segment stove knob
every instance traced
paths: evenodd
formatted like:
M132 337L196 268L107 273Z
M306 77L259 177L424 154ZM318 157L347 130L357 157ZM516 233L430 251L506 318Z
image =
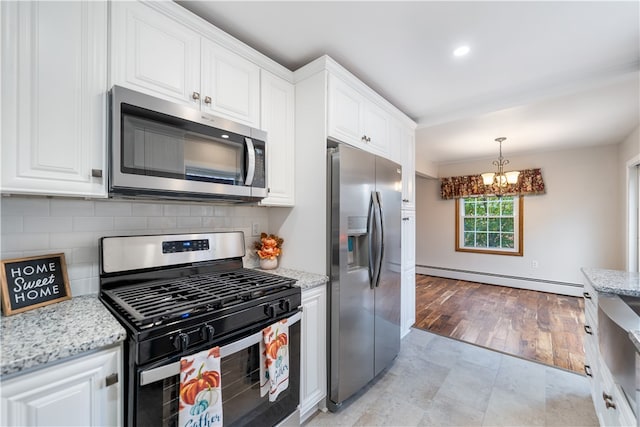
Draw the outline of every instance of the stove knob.
M212 325L206 324L204 325L203 325L200 332L201 332L201 338L206 341L211 341L214 337L215 329Z
M189 344L189 338L188 334L184 333L180 333L173 339L173 344L176 349L180 351L185 351L187 348Z
M290 311L291 308L291 304L289 299L285 299L280 301L280 309L286 312Z
M272 305L265 306L265 314L270 318L272 318L276 316L276 309L277 305L274 304Z

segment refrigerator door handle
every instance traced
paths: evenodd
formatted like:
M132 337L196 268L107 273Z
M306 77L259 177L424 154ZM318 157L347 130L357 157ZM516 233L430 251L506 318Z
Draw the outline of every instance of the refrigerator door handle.
M376 213L376 203L375 192L372 191L371 194L368 213L367 222L368 255L368 271L370 286L371 290L375 287L375 263L376 259L374 257L375 254L373 241L375 237L375 227L376 223L375 219Z
M379 192L373 191L371 194L371 222L372 226L369 230L369 246L370 280L370 287L373 288L378 286L381 265L382 249L382 224L381 209L379 199Z
M377 243L378 241L378 247L376 251L378 256L377 269L377 275L375 285L377 287L379 286L382 264L384 253L384 220L381 201L381 197L380 192L376 191L377 206L378 212L378 222L377 226L378 236Z

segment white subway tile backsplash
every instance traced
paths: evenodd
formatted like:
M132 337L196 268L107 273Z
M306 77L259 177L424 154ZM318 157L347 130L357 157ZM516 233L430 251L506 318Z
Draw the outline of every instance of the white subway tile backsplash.
M99 255L98 242L101 237L145 234L207 232L240 230L245 233L245 242L248 248L246 262L250 263L254 261L250 252L254 237L250 235L252 223L260 223L261 230L268 231L268 209L259 207L206 204L207 203L134 202L119 200L89 200L20 196L2 197L0 204L1 221L0 238L1 259L6 259L64 252L73 296L98 293L99 287Z
M177 221L176 217L147 217L147 227L150 229L173 229L177 228Z
M132 215L137 216L145 216L149 217L156 216L163 216L163 205L154 203L132 203Z
M117 230L147 230L147 217L115 217L114 220L114 228Z
M22 233L23 231L24 217L20 216L8 216L3 213L1 219L1 232L10 234L11 233Z
M194 205L190 206L190 215L193 216L198 216L202 217L209 216L213 216L214 212L214 207L212 206L200 205Z
M96 245L95 247L85 248L74 248L72 251L71 261L73 264L82 263L91 263L97 265L99 261L98 248Z
M50 210L49 200L45 198L37 198L12 196L10 197L2 197L1 206L1 212L2 216L42 216L49 215L49 208Z
M93 270L92 268L92 264L86 263L74 264L70 264L67 259L67 274L70 280L83 279L87 278L91 278Z
M164 216L190 216L191 207L189 205L173 204L165 204L164 207Z
M1 248L2 252L33 251L45 250L49 249L49 233L23 233L21 234L7 234L2 236Z
M68 232L72 231L72 217L33 217L29 216L24 218L24 233L41 232Z
M114 229L114 219L111 217L73 217L73 231L83 232L86 231L108 231Z
M87 278L72 280L70 280L70 288L72 297L84 295L97 294L99 291L99 281L98 277L93 277L91 278Z
M132 202L100 201L95 201L95 216L118 216L123 217L132 215Z
M50 233L50 243L52 247L61 247L80 248L84 249L96 246L97 242L97 239L94 232L72 232L70 233Z
M50 216L64 216L79 217L94 216L94 202L87 200L63 199L51 199Z
M202 218L198 217L178 217L177 220L177 227L182 229L183 228L194 228L192 227L201 228L202 226Z

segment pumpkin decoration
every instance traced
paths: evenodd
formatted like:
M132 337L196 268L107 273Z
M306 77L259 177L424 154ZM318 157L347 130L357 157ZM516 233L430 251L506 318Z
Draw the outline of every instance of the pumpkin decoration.
M283 346L287 345L288 339L286 333L282 333L277 335L277 337L267 345L266 352L271 358L275 360L277 356L278 349Z
M202 372L204 365L203 363L196 377L189 380L181 387L180 394L181 399L187 404L192 405L196 402L196 398L201 391L218 387L220 383L220 374L216 371L208 371Z
M272 234L261 233L261 237L259 241L254 242L254 248L256 252L260 259L274 259L282 253L281 248L284 240L276 235Z

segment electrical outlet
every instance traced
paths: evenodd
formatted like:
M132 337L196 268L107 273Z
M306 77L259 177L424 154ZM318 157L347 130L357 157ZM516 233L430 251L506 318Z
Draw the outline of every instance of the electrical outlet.
M534 268L538 268L539 266L539 264L537 260L532 260L531 263L531 267Z
M252 223L252 236L259 236L260 234L259 227L260 229L260 224L258 223Z

